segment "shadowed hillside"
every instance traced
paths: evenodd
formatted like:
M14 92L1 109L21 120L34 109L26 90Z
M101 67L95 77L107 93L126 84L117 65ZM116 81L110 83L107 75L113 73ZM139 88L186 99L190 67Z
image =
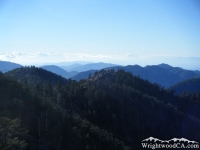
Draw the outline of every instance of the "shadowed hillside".
M17 136L19 142L23 143L22 149L47 149L51 150L59 148L59 149L80 150L84 149L111 150L128 150L141 148L141 141L151 136L161 139L171 139L175 137L183 137L191 140L200 141L199 134L195 131L200 131L200 108L200 93L192 94L184 93L178 96L173 94L173 90L166 90L157 84L153 84L148 81L121 70L116 71L112 70L102 70L91 75L89 79L77 81L69 79L68 81L61 77L40 68L32 67L27 67L14 70L5 74L0 74L0 86L1 90L0 99L0 119L7 125L11 126L17 122L16 131L20 130L24 132L14 132L6 140L0 133L0 138L6 141L14 141ZM8 147L20 147L16 143L10 142ZM0 143L0 148L3 149L7 148L7 145ZM5 130L6 126L0 126L0 132ZM4 133L9 136L11 128ZM21 79L27 75L27 79L23 80Z
M200 78L192 78L194 79L189 79L178 83L170 87L170 89L174 90L176 93L176 94L180 94L184 92L185 91L192 93L199 93L200 91Z
M22 83L26 83L31 86L36 86L38 84L43 84L49 82L55 84L60 82L61 84L65 85L67 83L67 79L64 78L56 74L49 71L45 70L41 68L38 68L34 66L29 66L31 67L24 67L16 69L13 70L6 73L5 74L5 75L18 81Z

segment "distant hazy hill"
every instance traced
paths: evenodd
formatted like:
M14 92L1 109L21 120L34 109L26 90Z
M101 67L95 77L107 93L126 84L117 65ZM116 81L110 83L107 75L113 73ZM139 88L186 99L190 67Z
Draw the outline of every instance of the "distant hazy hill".
M0 61L0 70L3 74L4 73L11 70L22 67L22 65L10 62L4 61Z
M195 71L185 70L184 69L177 67L173 67L169 65L165 64L159 64L161 65L157 65L142 67L138 65L129 65L124 67L122 66L118 66L105 68L106 70L110 69L114 69L116 71L121 69L127 72L131 72L134 75L139 76L144 79L146 79L153 83L157 83L161 85L161 86L168 87L174 84L187 79L200 77L200 75L194 72ZM86 71L78 74L74 77L72 78L77 80L84 79L91 73L91 72Z
M196 70L194 72L198 74L200 74L200 71Z
M69 66L75 64L86 65L84 64L94 63L90 61L74 61L72 62L66 62L54 63L54 65L59 66ZM47 64L46 63L46 65L47 65Z
M200 92L200 78L192 78L194 79L189 79L178 83L170 87L169 89L173 89L174 90L176 94L180 94L185 91L187 91L193 93Z
M45 65L47 66L43 66L39 67L42 68L46 70L50 71L56 74L60 75L65 78L70 78L78 73L79 72L74 71L70 72L68 72L65 70L57 66L53 65Z
M53 83L54 84L59 83L59 82L64 85L67 83L67 79L64 78L59 75L56 74L41 68L39 68L32 66L33 67L28 67L18 68L13 70L6 73L5 74L5 75L18 81L22 83L27 83L28 85L32 85L34 86L38 84L43 84L49 82Z
M58 67L62 68L67 71L73 71L73 68L75 68L83 65L80 65L82 64L76 63L71 65L65 66L60 66Z
M69 69L72 71L76 71L81 72L91 70L100 70L104 68L116 66L119 66L115 64L106 63L100 62L98 63L92 63L79 66L72 68Z

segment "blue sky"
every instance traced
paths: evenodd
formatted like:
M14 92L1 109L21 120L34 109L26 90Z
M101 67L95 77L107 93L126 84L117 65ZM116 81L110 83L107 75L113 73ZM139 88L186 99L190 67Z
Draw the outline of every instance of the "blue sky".
M176 66L180 66L184 68L199 69L200 63L200 1L196 0L117 0L27 0L0 0L0 60L4 60L11 61L23 64L35 64L48 62L81 61L107 62L126 65L129 64L149 65L161 63L167 63Z

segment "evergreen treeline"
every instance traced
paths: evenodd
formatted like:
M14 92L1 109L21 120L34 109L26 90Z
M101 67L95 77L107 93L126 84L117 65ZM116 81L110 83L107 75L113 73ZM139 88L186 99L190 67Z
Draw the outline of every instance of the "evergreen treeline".
M140 148L142 140L151 136L165 140L176 137L178 138L183 137L191 140L200 141L200 114L200 93L190 94L186 92L179 96L175 95L172 90L167 90L156 84L152 84L148 81L132 75L121 70L116 72L112 70L96 72L93 76L89 76L89 79L77 82L73 80L58 80L57 76L46 71L35 67L24 67L26 68L17 69L6 74L0 73L0 149L44 149L60 150L64 149L75 150L125 150ZM24 73L26 69L29 74ZM26 77L25 81L21 79Z

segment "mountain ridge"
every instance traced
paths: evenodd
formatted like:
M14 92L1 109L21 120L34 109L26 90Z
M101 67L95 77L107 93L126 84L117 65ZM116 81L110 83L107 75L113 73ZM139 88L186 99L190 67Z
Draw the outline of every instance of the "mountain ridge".
M183 81L192 78L196 78L200 77L200 75L190 70L186 70L178 67L174 67L164 64L165 65L161 64L159 65L155 65L142 67L138 65L117 66L112 67L104 68L104 70L112 70L112 69L116 71L119 70L123 70L127 72L131 72L134 75L139 76L144 79L148 80L153 83L156 83L167 88L181 81ZM78 74L74 77L71 78L74 79L78 81L82 79L86 79L86 78L91 72L94 73L94 71L86 71Z
M73 71L69 72L60 67L59 67L55 65L47 65L39 67L42 68L52 72L61 76L67 79L70 78L78 73L79 72Z
M29 66L31 67L27 67L17 68L15 69L5 73L4 75L13 79L17 80L19 82L24 83L28 83L29 86L36 86L38 84L45 84L49 82L56 84L60 82L61 84L65 85L67 83L67 79L61 76L41 68L38 68L34 66Z
M0 72L1 70L3 74L4 73L14 69L22 67L22 65L15 63L7 61L0 61Z
M91 63L78 66L70 69L70 71L76 71L81 72L91 70L100 70L104 68L116 66L120 66L116 64L107 63L99 62L97 63Z

